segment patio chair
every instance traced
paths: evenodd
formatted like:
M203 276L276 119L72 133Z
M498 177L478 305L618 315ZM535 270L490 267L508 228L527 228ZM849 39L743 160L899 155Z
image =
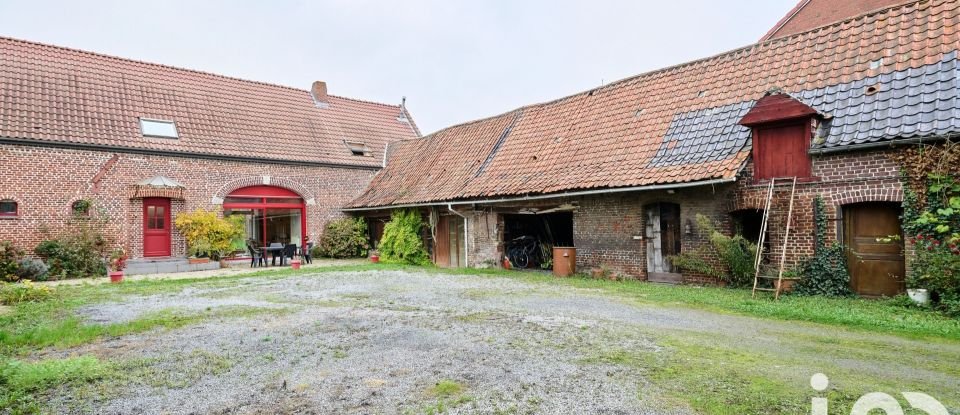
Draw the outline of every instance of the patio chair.
M281 258L281 266L285 264L285 259L289 257L290 259L294 258L297 252L297 244L289 244L284 247L283 252Z
M250 267L254 267L254 265L259 266L266 266L266 260L261 249L253 247L249 242L247 245L247 249L251 256L251 263Z
M309 264L312 263L312 258L311 253L313 246L313 242L309 242L302 248L301 249L301 257L304 259L305 263Z

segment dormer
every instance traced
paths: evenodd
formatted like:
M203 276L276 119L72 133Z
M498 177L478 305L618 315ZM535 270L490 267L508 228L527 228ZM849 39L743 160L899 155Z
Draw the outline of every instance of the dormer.
M758 101L750 111L738 123L752 129L752 155L754 166L754 179L759 180L777 178L796 177L800 179L811 179L811 161L809 150L812 137L812 126L814 119L818 114L816 110L787 94L777 90L770 92Z

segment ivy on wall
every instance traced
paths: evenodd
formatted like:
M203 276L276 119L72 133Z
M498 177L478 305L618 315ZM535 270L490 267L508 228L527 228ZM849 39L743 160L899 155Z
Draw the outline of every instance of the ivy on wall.
M828 222L823 198L819 195L814 198L815 251L813 256L802 263L800 267L802 278L797 282L794 292L801 295L848 296L852 294L850 288L850 277L846 262L845 247L837 241L827 244L826 238Z

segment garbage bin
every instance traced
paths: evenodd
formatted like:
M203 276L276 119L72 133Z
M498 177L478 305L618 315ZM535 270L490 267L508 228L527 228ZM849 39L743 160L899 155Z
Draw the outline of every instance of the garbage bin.
M570 276L576 272L576 247L553 247L553 272L555 276L562 277Z

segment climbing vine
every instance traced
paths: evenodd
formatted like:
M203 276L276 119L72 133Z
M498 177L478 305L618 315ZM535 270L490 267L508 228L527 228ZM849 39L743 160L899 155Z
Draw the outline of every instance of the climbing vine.
M795 293L803 295L848 296L851 292L849 287L850 283L850 277L847 266L844 246L837 242L827 244L826 237L828 222L822 197L818 195L814 200L815 252L813 256L802 263L800 268L803 278L796 284Z
M948 141L932 145L922 145L908 148L891 157L901 166L901 177L904 188L903 211L903 226L905 235L914 248L914 254L910 261L910 274L907 279L908 288L925 288L933 294L933 307L953 316L960 316L960 144Z
M424 246L421 234L423 223L420 213L414 209L401 209L392 212L390 221L385 225L383 235L379 245L379 249L381 256L384 260L389 261L420 265L426 265L431 262Z

